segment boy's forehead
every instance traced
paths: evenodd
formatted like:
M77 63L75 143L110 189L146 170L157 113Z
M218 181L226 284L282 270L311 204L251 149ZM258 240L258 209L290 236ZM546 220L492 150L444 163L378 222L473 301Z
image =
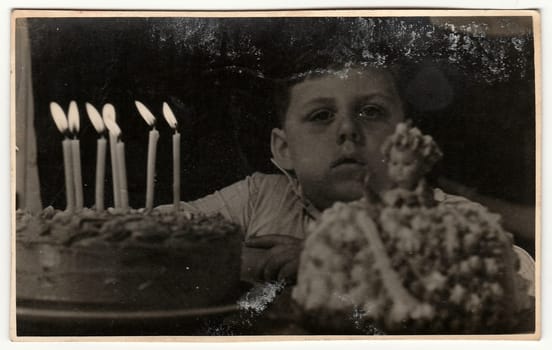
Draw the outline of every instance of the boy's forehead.
M383 95L394 98L397 94L393 78L390 73L382 69L373 69L353 69L338 71L330 71L308 78L292 87L290 94L291 100L307 100L319 98L331 98L337 95L348 94L370 95L374 94Z

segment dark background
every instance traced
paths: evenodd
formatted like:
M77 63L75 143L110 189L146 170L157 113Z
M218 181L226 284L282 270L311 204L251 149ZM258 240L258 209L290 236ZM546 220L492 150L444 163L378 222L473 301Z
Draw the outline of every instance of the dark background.
M39 167L43 204L61 208L65 206L61 136L50 117L49 102L56 101L66 109L70 100L76 100L81 114L81 144L85 205L93 205L96 143L97 135L86 115L84 105L88 101L98 108L109 102L115 106L126 147L130 205L134 207L144 207L148 127L134 107L134 99L143 102L157 116L160 134L157 162L156 204L170 203L172 199L171 131L162 118L161 103L166 100L175 112L182 135L182 200L192 200L237 181L256 170L271 172L269 138L275 119L271 101L272 84L285 76L332 62L363 62L401 65L400 84L409 115L424 131L433 135L446 155L433 174L454 180L483 194L534 207L535 193L535 112L532 18L518 17L466 18L408 18L33 18L28 20L32 52L32 66ZM111 205L109 156L106 181L106 205Z

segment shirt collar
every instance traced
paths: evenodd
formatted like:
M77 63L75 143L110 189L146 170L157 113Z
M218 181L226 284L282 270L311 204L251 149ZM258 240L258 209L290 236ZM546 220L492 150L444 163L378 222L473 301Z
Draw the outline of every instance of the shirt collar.
M271 162L285 175L293 192L298 198L305 211L311 218L316 219L320 217L321 213L304 195L300 184L296 177L281 166L277 162L274 158L271 158ZM438 202L447 202L451 201L465 200L465 198L456 196L451 196L447 194L440 189L435 187L434 192L434 199Z
M299 182L296 177L281 166L277 162L274 158L271 158L271 162L285 175L291 188L295 195L299 198L300 202L304 209L307 214L314 219L318 219L321 214L319 210L313 205L311 201L306 198L303 193L302 188Z

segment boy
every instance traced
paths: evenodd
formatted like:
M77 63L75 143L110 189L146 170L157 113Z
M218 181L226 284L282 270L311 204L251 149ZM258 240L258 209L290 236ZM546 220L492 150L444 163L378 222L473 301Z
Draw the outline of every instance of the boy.
M242 226L245 232L245 246L242 258L242 279L293 280L296 275L303 241L306 236L308 224L319 217L320 213L337 201L349 202L361 198L365 192L363 183L366 175L370 176L370 190L379 193L392 185L387 175L387 167L380 150L385 138L394 131L396 124L404 120L404 113L398 87L390 70L376 67L355 67L335 70L311 71L292 81L283 91L280 101L280 127L272 129L271 140L272 161L281 170L282 174L271 175L256 173L209 196L184 204L186 208L207 213L219 213ZM519 249L527 279L533 280L534 267L531 258ZM434 195L438 201L463 201L459 197L449 196L437 190Z
M299 255L309 222L316 219L322 211L337 201L350 201L358 199L363 195L363 178L369 171L374 190L379 191L389 186L380 149L382 142L394 129L396 124L404 119L401 101L397 88L390 72L381 68L359 67L334 71L310 72L302 76L284 91L283 101L280 116L280 127L272 130L271 141L272 161L283 173L278 175L255 174L243 180L203 198L185 204L187 208L207 213L221 213L228 219L238 223L245 229L245 246L258 249L244 249L244 279L254 277L268 280L277 279L292 279L296 274Z

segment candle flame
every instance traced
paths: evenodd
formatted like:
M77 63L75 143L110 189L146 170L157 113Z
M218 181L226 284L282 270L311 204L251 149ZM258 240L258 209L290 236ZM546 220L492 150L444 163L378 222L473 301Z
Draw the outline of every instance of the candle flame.
M50 108L51 114L53 118L57 128L62 133L66 132L68 128L67 117L66 119L65 113L59 104L55 102L51 102L50 104Z
M171 128L176 129L177 125L177 120L172 110L166 101L163 104L163 112L165 119L170 126Z
M148 108L143 104L139 101L135 101L135 104L140 114L149 126L154 126L155 124L155 120L156 120L154 116Z
M87 102L85 105L86 107L87 113L92 124L96 130L99 134L103 133L105 130L104 121L103 123L102 117L97 109L91 104Z
M121 131L119 127L116 122L116 117L115 110L113 105L108 103L104 105L102 113L104 123L111 135L118 137L121 133Z
M68 114L68 122L69 130L73 133L75 134L79 132L80 126L80 121L79 114L76 102L75 101L71 101L69 105Z

